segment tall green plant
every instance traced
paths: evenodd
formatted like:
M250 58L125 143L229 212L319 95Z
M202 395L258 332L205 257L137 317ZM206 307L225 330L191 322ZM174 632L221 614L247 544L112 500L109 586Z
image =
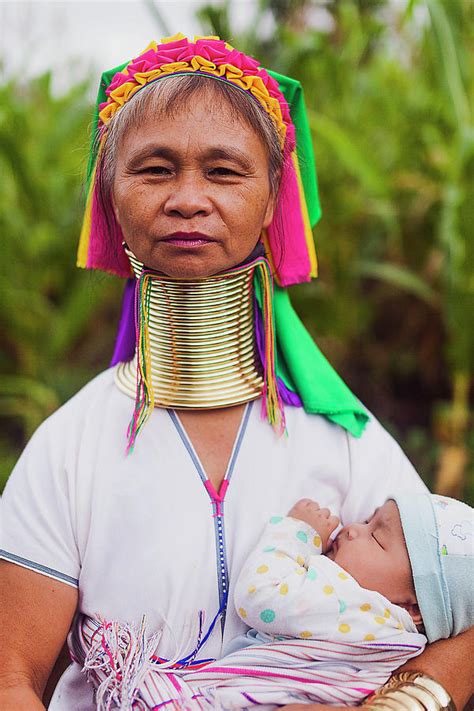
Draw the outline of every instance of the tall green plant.
M0 438L1 479L5 479L13 461L35 428L96 371L105 364L112 337L115 303L118 299L116 288L105 278L94 278L76 269L74 257L83 207L82 186L83 167L87 152L87 137L90 109L86 96L87 84L80 84L59 98L51 92L51 76L47 74L24 85L11 83L0 87L0 170L3 188L0 192L0 232L2 236L2 256L0 329L3 335L0 350L0 409L2 416L2 434ZM94 334L96 321L102 323Z
M433 65L437 70L450 132L445 143L444 178L441 194L438 239L445 262L443 274L444 306L443 312L448 336L448 359L451 376L451 401L438 418L438 429L442 431L444 447L437 475L437 488L448 493L460 493L462 472L468 456L466 438L469 425L469 387L474 364L474 248L472 210L474 195L474 126L469 94L472 100L472 57L468 53L466 44L458 40L464 36L472 41L474 36L467 6L463 3L458 6L438 0L427 0L432 30L427 50L431 52Z

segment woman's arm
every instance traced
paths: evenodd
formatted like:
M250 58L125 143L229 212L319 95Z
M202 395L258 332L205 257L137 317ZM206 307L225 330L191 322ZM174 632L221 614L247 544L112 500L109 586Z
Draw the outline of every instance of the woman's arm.
M452 639L440 640L427 646L421 655L410 660L397 671L415 670L423 672L434 678L444 687L451 697L459 711L465 707L474 691L474 627Z
M0 708L4 711L39 711L44 708L41 699L49 676L66 638L77 606L78 592L75 588L14 564L1 561L0 566L0 659Z
M421 655L410 660L396 671L419 671L427 674L439 682L448 692L459 711L465 710L470 711L466 706L474 692L474 626L467 631L454 638L446 640L441 640L427 646L425 650ZM281 708L287 711L331 711L346 710L351 707L338 707L323 705L309 705L293 704ZM369 703L365 707L370 708Z

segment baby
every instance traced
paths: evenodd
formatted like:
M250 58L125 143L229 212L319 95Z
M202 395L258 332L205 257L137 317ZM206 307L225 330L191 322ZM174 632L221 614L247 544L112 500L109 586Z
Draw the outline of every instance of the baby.
M248 707L250 703L276 705L293 702L355 704L384 683L393 671L423 650L425 643L456 635L474 624L474 575L473 508L452 499L427 493L404 494L386 501L367 521L344 526L332 541L331 536L340 524L338 518L312 500L304 499L295 504L286 517L274 515L267 524L257 545L247 558L236 584L234 600L239 616L252 628L246 636L235 639L226 649L227 655L219 664L221 671L227 667L250 666L246 691L243 676L239 699L237 688L227 689L216 681L215 697L225 709Z
M234 599L240 618L260 632L267 635L352 641L356 642L379 640L404 629L410 632L423 631L430 642L456 634L474 624L473 509L464 503L445 497L423 493L410 494L404 493L385 502L367 521L344 526L332 542L330 537L339 525L339 519L310 499L301 499L289 512L287 517L275 516L270 519L257 546L250 554L237 582Z
M381 640L402 630L416 632L422 621L398 507L394 500L386 501L368 521L345 526L332 542L330 536L339 526L339 519L310 499L303 499L294 505L287 517L275 516L270 519L258 544L249 556L237 582L234 599L239 615L245 622L265 636L259 639L268 641L274 636L282 636L354 642Z

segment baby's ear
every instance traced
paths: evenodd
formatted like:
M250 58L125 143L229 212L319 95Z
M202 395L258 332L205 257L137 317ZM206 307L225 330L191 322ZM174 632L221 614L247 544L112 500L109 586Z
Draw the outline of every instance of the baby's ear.
M402 607L407 610L416 626L421 625L423 622L421 614L417 603L398 603L400 607Z

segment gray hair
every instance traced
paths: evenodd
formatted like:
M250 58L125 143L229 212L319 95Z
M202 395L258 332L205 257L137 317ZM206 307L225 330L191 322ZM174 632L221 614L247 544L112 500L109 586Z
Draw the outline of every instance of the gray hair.
M223 81L200 75L174 75L151 83L141 89L112 117L107 125L107 135L99 161L99 191L101 200L108 201L111 195L115 174L118 148L122 138L130 129L139 127L144 115L150 113L159 117L169 117L175 113L193 97L206 95L216 100L220 99L227 104L232 111L232 115L246 123L260 138L267 152L270 189L274 196L278 194L283 163L283 156L275 126L264 108L252 96L246 96L246 92Z

